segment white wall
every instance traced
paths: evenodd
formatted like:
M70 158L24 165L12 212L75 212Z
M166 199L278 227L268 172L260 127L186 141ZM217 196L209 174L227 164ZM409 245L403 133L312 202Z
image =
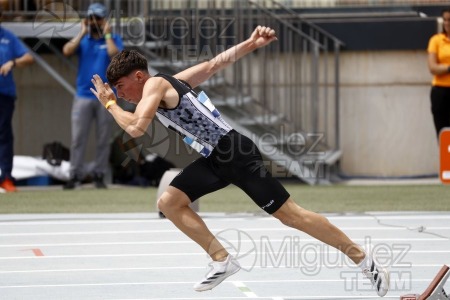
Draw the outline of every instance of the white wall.
M344 153L341 162L342 173L355 176L359 175L372 176L413 176L427 174L433 174L438 172L438 147L431 114L429 96L431 77L426 64L427 59L425 51L387 51L383 52L343 52L341 60L341 109L340 113L341 121L341 143Z

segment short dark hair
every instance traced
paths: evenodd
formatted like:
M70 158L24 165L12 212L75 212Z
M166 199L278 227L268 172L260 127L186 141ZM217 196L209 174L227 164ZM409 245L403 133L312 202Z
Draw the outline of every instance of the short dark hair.
M130 74L132 72L138 70L148 72L148 64L147 60L143 55L138 52L134 50L123 50L118 54L114 56L109 65L107 69L106 74L109 84L115 85L119 79Z

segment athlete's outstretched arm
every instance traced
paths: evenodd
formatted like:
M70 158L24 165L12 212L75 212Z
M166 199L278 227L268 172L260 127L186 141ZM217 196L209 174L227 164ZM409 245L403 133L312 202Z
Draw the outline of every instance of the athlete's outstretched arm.
M181 79L189 83L193 87L195 87L207 80L216 73L230 65L249 53L259 48L267 45L276 40L277 40L275 31L269 27L262 26L258 26L248 39L219 54L211 60L201 63L185 70L175 75L176 78Z

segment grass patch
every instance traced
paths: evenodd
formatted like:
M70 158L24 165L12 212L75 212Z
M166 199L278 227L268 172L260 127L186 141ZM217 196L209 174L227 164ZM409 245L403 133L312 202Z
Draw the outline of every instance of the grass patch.
M373 211L450 211L450 188L440 185L409 185L387 186L352 186L336 185L334 186L322 186L316 187L306 186L300 189L293 188L291 194L300 205L311 210L325 212L343 212L348 211L352 212ZM287 186L289 191L291 186Z
M151 211L155 211L155 206L156 188L130 188L126 187L105 190L87 189L83 189L71 191L55 190L44 190L26 191L0 195L0 213L99 213L140 212Z
M295 201L305 208L318 212L328 212L332 213L374 211L450 211L450 188L442 185L409 185L387 186L348 186L344 185L312 186L290 183L284 183L285 186ZM21 213L118 213L141 212L156 212L156 188L115 187L107 190L85 189L72 191L54 190L46 190L24 191L8 194L0 194L0 214ZM224 189L205 196L200 201L200 211L207 212L253 212L257 213L262 212L246 194L233 185Z

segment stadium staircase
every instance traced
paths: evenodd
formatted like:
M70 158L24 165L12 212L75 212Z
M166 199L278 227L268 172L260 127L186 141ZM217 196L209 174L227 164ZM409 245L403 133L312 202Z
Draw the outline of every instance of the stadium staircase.
M343 43L306 19L290 8L277 1L188 1L157 0L153 1L107 1L112 13L111 17L115 31L122 35L128 48L137 49L148 57L152 73L161 72L172 74L205 60L243 40L251 34L256 25L263 24L274 28L278 35L278 41L245 57L238 63L214 76L211 80L200 86L209 96L231 125L254 140L269 163L268 168L278 177L296 177L309 184L322 184L331 182L334 169L342 154L339 142L339 56ZM30 48L37 62L41 66L70 93L74 94L74 87L38 54L38 47L44 46L57 56L75 72L76 68L71 61L65 58L53 41L58 39L65 40L80 32L77 11L54 12L50 7L37 13L31 22L4 22L3 25L22 37L36 39L35 47Z

